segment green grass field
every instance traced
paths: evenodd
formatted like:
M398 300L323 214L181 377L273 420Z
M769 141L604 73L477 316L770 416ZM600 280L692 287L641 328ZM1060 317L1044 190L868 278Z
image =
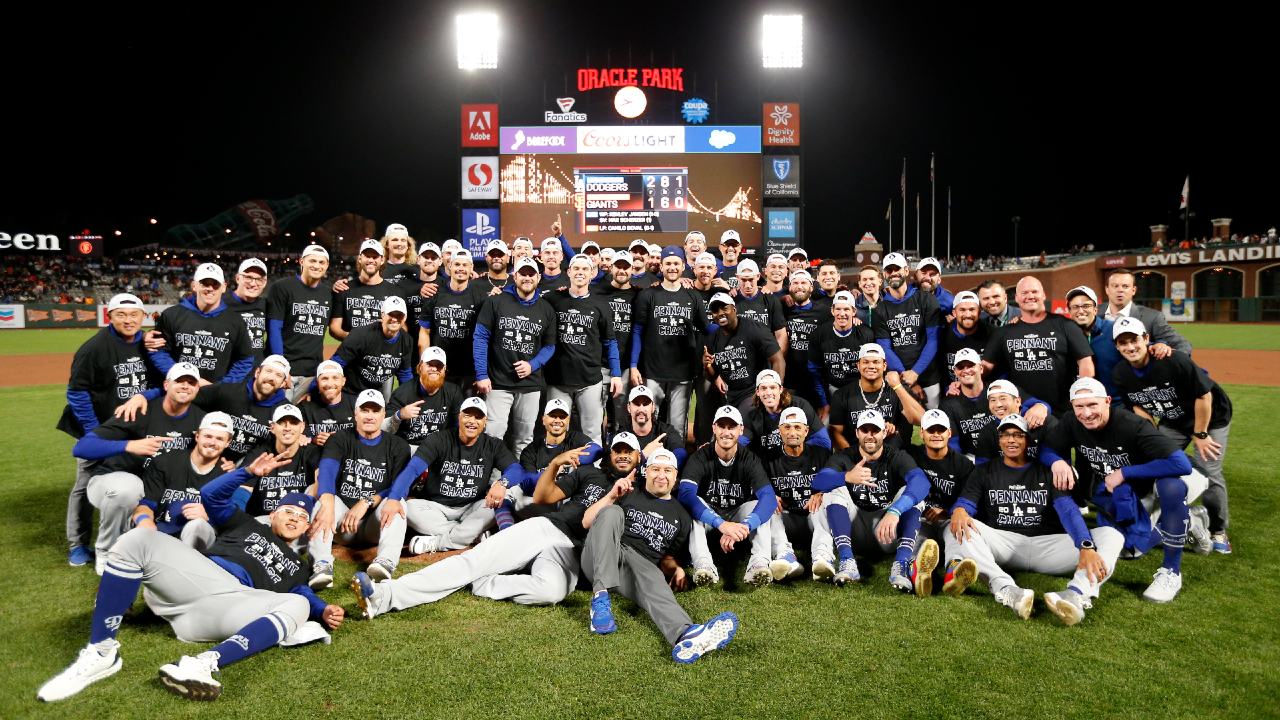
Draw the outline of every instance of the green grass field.
M381 716L449 718L746 717L964 717L968 718L1273 717L1280 713L1280 633L1276 619L1280 595L1280 522L1273 510L1280 501L1270 453L1280 388L1228 386L1236 412L1226 469L1232 495L1234 555L1184 558L1185 590L1173 604L1155 607L1139 598L1159 563L1158 554L1122 564L1083 624L1067 629L1038 602L1031 621L1021 621L978 586L962 598L901 596L887 586L888 560L864 566L864 583L844 590L807 581L755 590L740 588L741 562L724 586L681 594L679 600L697 620L731 609L743 619L734 644L691 666L677 666L649 618L624 599L615 603L620 631L602 638L587 631L588 594L576 591L557 607L528 608L477 599L464 590L438 603L368 621L349 619L333 636L333 645L269 650L224 670L224 696L211 705L189 703L162 691L155 676L159 665L205 648L177 642L167 624L152 618L127 622L120 635L125 669L68 701L45 707L34 701L37 687L72 661L87 639L97 579L91 569L67 567L63 526L66 493L74 472L70 438L52 429L63 403L61 386L0 389L0 458L0 506L8 517L0 531L0 557L6 558L11 581L0 595L8 610L0 621L0 717L276 718ZM1065 587L1064 579L1018 574L1019 583L1040 593ZM341 583L321 595L356 614L354 595ZM340 580L359 568L340 562ZM1259 335L1257 327L1235 327L1243 335ZM419 568L406 562L399 574Z

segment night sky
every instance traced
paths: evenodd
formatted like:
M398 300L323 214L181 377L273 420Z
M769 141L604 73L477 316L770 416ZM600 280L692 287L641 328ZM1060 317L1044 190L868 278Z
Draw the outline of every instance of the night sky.
M1006 12L959 4L869 3L499 3L504 121L532 123L563 89L564 74L611 53L614 67L652 52L697 77L699 98L716 91L715 124L760 124L760 15L769 10L805 13L805 245L817 255L838 255L865 231L887 236L886 207L894 199L894 245L901 243L899 175L908 158L909 233L915 241L915 192L922 192L923 243L928 251L928 155L938 153L938 253L943 253L946 185L953 187L953 252L1011 253L1013 214L1023 217L1019 238L1022 255L1091 241L1103 249L1147 244L1150 224L1168 223L1179 238L1178 202L1184 176L1192 174L1192 235L1210 235L1210 217L1231 216L1238 232L1263 232L1277 221L1278 190L1273 39L1261 36L1265 24L1244 14L1119 16L1110 7L1018 6ZM454 17L459 8L484 9L479 3L377 2L173 6L160 15L100 3L85 12L51 4L24 7L27 19L8 23L5 41L5 199L0 205L0 231L67 234L89 228L120 248L156 240L169 225L200 222L243 200L311 195L317 210L290 228L297 233L344 212L406 225L419 241L457 234L458 120Z

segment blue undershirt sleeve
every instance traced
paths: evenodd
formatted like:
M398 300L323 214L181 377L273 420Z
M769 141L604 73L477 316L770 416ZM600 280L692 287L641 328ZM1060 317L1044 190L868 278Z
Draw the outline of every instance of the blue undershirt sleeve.
M811 359L808 363L808 367L813 383L816 396L819 401L819 407L827 406L829 403L822 378L822 368Z
M556 345L547 345L540 348L538 352L529 362L531 369L535 372L544 366L553 355L556 349Z
M233 504L238 508L242 510L246 509L248 500L252 498L252 492L244 487L240 487L233 493L232 500Z
M282 336L283 324L283 320L269 319L267 323L268 327L268 343L271 354L274 354L283 356L284 352Z
M326 602L321 600L308 585L304 584L291 589L290 592L302 596L307 600L309 607L309 620L323 622L323 613L327 606Z
M892 504L891 509L897 511L899 516L928 496L931 486L927 476L924 472L917 468L909 472L906 477L906 488L896 501Z
M926 342L917 361L912 369L918 375L922 375L932 362L937 352L938 336L939 327L934 326L926 328Z
M410 460L408 465L397 477L387 493L386 498L399 501L403 501L415 479L428 469L428 465L425 460L415 455Z
M254 358L252 356L242 358L231 365L228 371L222 379L222 382L235 383L243 382L250 372L253 370Z
M148 355L152 363L162 375L167 374L168 370L176 363L165 348L153 351L148 351Z
M823 427L816 433L811 434L809 438L806 440L806 444L812 445L825 448L829 450L832 448L831 441L828 433L827 428Z
M340 462L335 458L323 458L319 465L317 479L317 498L325 494L332 494L336 495L336 478L340 468Z
M235 512L236 506L233 502L233 496L240 487L250 481L252 475L245 469L241 468L218 477L202 488L200 494L200 501L209 517L209 522L216 527L226 522Z
M958 438L953 437L948 440L948 447L953 451L958 453L962 452Z
M900 373L906 371L901 361L893 350L890 339L880 339L875 342L877 342L885 352L886 359L886 363L889 369Z
M1170 477L1179 477L1190 474L1192 470L1192 466L1187 455L1179 449L1166 458L1151 461L1147 463L1122 467L1121 474L1126 480L1137 479L1158 479Z
M641 337L644 330L644 325L637 323L633 323L630 364L630 368L637 368L641 353Z
M105 440L90 431L78 440L73 447L72 455L77 458L87 460L99 460L125 454L128 440Z
M403 370L398 370L396 374L398 379L402 384L410 382L414 377L412 369L401 369Z
M827 468L823 468L814 478L812 485L814 491L821 492L829 492L845 485L844 474L838 470Z
M1077 548L1086 540L1091 540L1091 535L1076 503L1070 497L1064 496L1055 499L1053 505L1060 518L1067 533L1072 539Z
M750 530L755 531L759 526L772 517L778 506L778 501L775 493L771 485L767 485L756 491L757 505L744 521Z
M67 389L66 394L67 400L76 419L80 422L83 432L88 433L99 425L88 391Z
M719 515L709 508L703 500L697 496L697 484L690 480L681 480L678 492L678 499L697 520L713 527L718 528L724 521Z
M474 368L477 380L488 380L487 367L487 356L490 338L490 331L488 327L477 324L474 330L473 339L473 348Z
M957 508L963 508L971 516L976 516L977 512L976 504L971 499L960 497L951 509L953 511ZM1076 512L1078 516L1079 514L1078 508Z
M587 455L583 456L580 462L581 465L594 465L597 460L599 459L603 449L596 443L591 443L586 446L586 451Z
M160 397L164 394L164 390L161 388L152 388L141 393L144 399L149 402Z
M678 448L672 451L676 458L678 468L682 468L688 457L687 451L683 448Z
M1037 459L1046 466L1051 467L1056 462L1064 459L1045 443L1041 443L1037 452Z
M618 348L616 339L612 340L608 340L605 344L611 377L621 377L621 371Z
M509 486L522 482L525 477L525 472L522 466L518 462L510 465L502 472L502 477L508 481ZM421 461L424 471L426 468L425 461ZM411 460L410 467L414 466ZM419 460L415 456L414 460Z

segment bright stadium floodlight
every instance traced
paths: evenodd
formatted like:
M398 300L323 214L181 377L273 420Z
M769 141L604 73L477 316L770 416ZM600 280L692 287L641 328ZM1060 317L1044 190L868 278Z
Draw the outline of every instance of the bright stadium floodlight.
M457 15L457 56L459 69L496 69L498 61L498 18L496 14L486 13L474 13Z
M803 60L803 15L763 15L763 68L801 68Z

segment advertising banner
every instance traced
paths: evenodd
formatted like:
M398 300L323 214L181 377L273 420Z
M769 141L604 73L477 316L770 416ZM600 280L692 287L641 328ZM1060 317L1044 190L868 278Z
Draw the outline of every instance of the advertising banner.
M800 108L799 103L790 102L786 103L777 102L763 103L763 122L762 129L763 144L770 146L800 146Z
M463 209L463 235L462 242L474 258L483 258L488 241L500 238L499 227L499 209Z
M94 327L98 327L97 315L98 305L64 304L22 304L26 328Z
M498 145L498 104L463 104L461 108L461 147L492 147Z
M462 198L467 200L474 199L491 199L495 200L499 198L498 177L498 156L472 156L462 158Z
M23 306L19 304L0 304L0 328L11 329L17 329L25 327L25 315L23 311Z
M1195 322L1195 300L1187 298L1187 283L1183 281L1175 281L1170 283L1170 298L1162 300L1162 310L1168 322Z
M762 185L764 197L793 197L798 198L800 194L799 171L799 155L774 155L762 157Z
M761 149L761 134L759 126L605 126L547 127L500 127L500 146L502 154L569 154L712 153L759 153Z
M766 209L767 221L765 240L765 256L775 253L785 254L795 247L799 245L798 209Z

